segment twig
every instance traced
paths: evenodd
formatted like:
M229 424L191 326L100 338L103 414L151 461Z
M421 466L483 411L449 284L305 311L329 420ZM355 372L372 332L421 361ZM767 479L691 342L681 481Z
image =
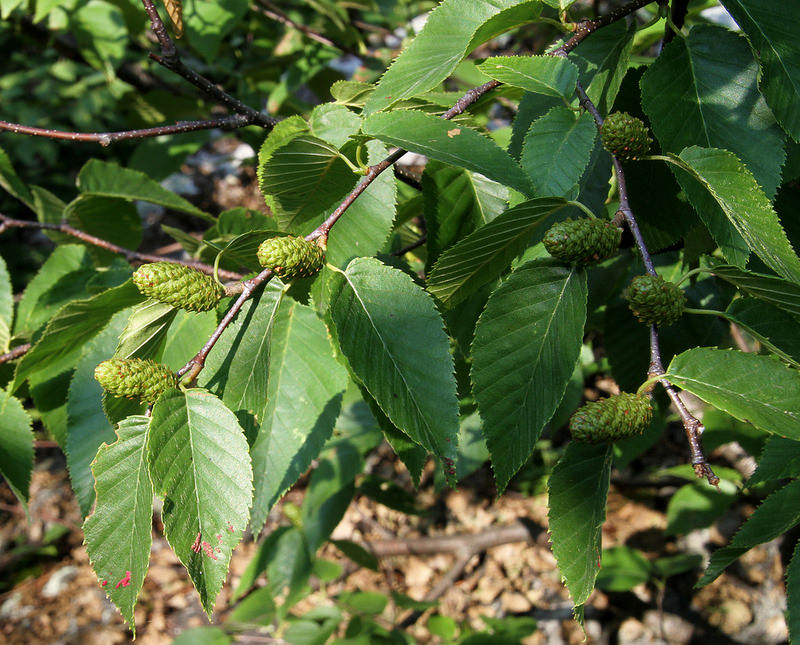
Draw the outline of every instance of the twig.
M124 248L100 238L77 229L64 222L56 224L33 221L12 219L0 213L0 234L9 228L35 228L55 231L69 235L94 246L122 255L130 262L138 262L142 263L166 261L164 257L139 252ZM174 259L169 260L198 270L210 275L214 275L214 267L198 261L190 261ZM228 280L241 280L241 274L223 269L219 269L217 273L220 278Z
M704 431L704 425L689 412L672 384L664 378L659 381L678 411L685 430L691 453L691 462L697 476L706 478L710 484L717 486L719 481L705 457L700 446L700 437ZM657 275L650 255L629 202L624 170L620 161L612 155L617 182L620 202L618 212L622 214L633 236L648 274ZM656 377L665 374L661 356L658 331L656 325L650 325L650 352L651 356L648 377ZM599 130L602 126L603 119L581 84L577 83L576 89L581 105L587 109L593 117Z
M397 251L392 252L392 255L397 256L401 256L421 246L426 243L427 239L427 234L423 234L419 239L405 247Z
M234 303L222 319L209 339L199 352L176 373L180 377L185 377L183 382L192 383L203 369L207 357L221 335L258 286L269 281L273 274L272 269L266 269L253 278L245 280L241 283L241 292L238 299Z
M593 20L585 21L580 23L574 35L558 48L550 53L557 56L565 56L592 33L600 28L608 25L626 16L655 1L656 0L634 0L628 4L618 8L605 15Z
M684 24L688 9L689 0L672 0L671 13L671 19L672 23L676 28L680 29ZM663 40L665 44L669 43L677 35L671 25L667 24L665 28L665 32Z
M298 23L292 19L275 5L267 0L258 0L264 8L258 8L260 12L271 19L301 32L311 39L319 43L339 50L345 53L354 54L358 54L353 50L345 46L322 34L313 30L306 26Z
M182 77L200 90L211 99L227 107L236 113L248 117L250 123L271 129L279 120L267 116L248 106L227 93L204 77L185 65L181 60L174 43L170 37L154 5L153 0L142 0L144 6L150 20L152 29L161 47L161 55L150 54L151 58L166 68Z
M421 180L420 177L400 165L395 165L394 170L395 177L407 185L418 190L422 190Z
M81 133L34 127L0 120L0 130L8 131L13 133L44 137L54 139L97 143L105 147L118 141L133 139L138 139L205 130L217 128L228 129L240 128L252 124L251 118L241 114L237 114L217 119L183 122L172 125L160 126L152 128L113 132Z
M21 345L20 345L6 353L0 355L0 364L16 359L24 355L31 347L31 343L26 343Z

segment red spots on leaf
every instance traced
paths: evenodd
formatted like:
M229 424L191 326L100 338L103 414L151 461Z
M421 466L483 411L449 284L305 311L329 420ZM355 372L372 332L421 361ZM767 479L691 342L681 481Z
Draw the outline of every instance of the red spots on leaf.
M216 537L220 545L221 543L222 545L223 541L221 534L216 534Z
M105 580L102 580L101 582L101 586L104 587L109 583Z
M221 548L219 547L215 547L216 554L217 553L221 553Z
M202 543L202 547L206 555L212 559L216 560L218 559L211 545L208 542L204 541Z
M229 521L227 524L229 532L234 532L234 528L232 524Z
M194 542L192 546L191 545L191 550L196 553L199 553L201 549L201 534L202 533L198 532Z
M126 575L115 585L115 588L124 587L125 587L129 586L131 579L131 571L126 571Z

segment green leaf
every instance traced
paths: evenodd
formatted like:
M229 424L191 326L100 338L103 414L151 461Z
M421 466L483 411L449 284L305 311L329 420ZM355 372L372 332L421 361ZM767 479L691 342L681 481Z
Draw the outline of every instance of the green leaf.
M391 232L396 212L397 185L391 172L383 172L370 185L352 204L330 233L326 255L327 262L343 270L352 258L372 256L382 249ZM389 155L385 145L378 141L369 141L366 145L368 163L376 164Z
M113 354L119 335L125 324L128 312L122 311L114 315L106 328L85 345L72 377L67 402L67 420L66 455L71 484L76 496L81 513L85 517L91 510L95 495L95 484L91 469L91 464L99 448L104 442L111 443L115 440L114 428L104 415L102 403L103 390L94 377L94 367Z
M164 500L162 514L165 536L178 557L187 569L205 610L210 615L217 595L225 580L232 551L239 542L249 519L249 510L252 499L252 473L246 440L234 414L218 399L206 391L194 389L184 392L169 389L153 407L151 428L147 448L150 472L156 491Z
M128 36L123 13L116 5L99 0L90 0L86 3L81 5L72 17L70 26L82 54L95 68L102 69L107 66L112 69L117 67L121 62L125 52Z
M8 352L14 313L14 306L12 285L5 261L0 256L0 353Z
M480 44L472 42L473 36L481 26L503 10L520 4L520 0L444 0L429 16L422 31L393 63L382 77L375 90L366 101L364 114L369 115L384 109L400 100L419 95L434 88L448 77L468 51L468 46ZM530 10L528 19L532 21L537 19L540 7Z
M718 488L712 487L706 480L700 480L685 485L679 488L669 500L667 510L667 525L665 529L666 535L684 535L696 529L709 527L719 518L727 512L730 506L736 499L736 488L731 482L722 480Z
M601 530L606 514L606 505L613 455L611 447L607 445L589 445L572 442L553 470L548 482L549 528L554 556L576 608L582 606L588 598L593 589L600 565L601 551Z
M781 125L796 141L800 141L800 114L796 108L800 99L800 57L791 25L800 23L800 7L793 3L782 3L777 5L756 0L722 0L722 3L749 39L761 66L760 81L761 92Z
M71 300L87 296L86 282L95 274L86 248L79 245L65 245L56 248L28 284L18 305L14 331L15 335L31 334L52 317L59 308Z
M425 221L427 228L427 240L428 264L432 264L442 252L463 237L497 217L507 206L510 191L506 187L479 174L433 161L428 161L422 179Z
M800 637L800 611L798 603L798 593L800 593L800 551L800 542L798 542L795 547L791 560L786 570L787 615L786 620L789 631L790 638L790 642L797 642Z
M159 361L176 371L183 367L189 358L194 356L201 346L202 342L210 337L217 327L217 311L195 312L179 310L174 320L169 326L163 350L160 355Z
M538 55L525 57L521 56L495 57L490 57L476 67L490 77L503 83L531 92L564 99L567 103L572 99L578 78L578 69L575 64L562 57Z
M120 198L130 200L141 200L160 205L164 207L197 216L208 221L216 221L212 217L175 193L164 188L157 182L141 172L124 168L112 162L108 162L97 159L90 159L81 169L77 181L80 192L86 194Z
M152 535L153 488L147 468L146 447L151 418L143 416L132 416L122 421L117 428L117 440L111 445L106 444L101 447L92 466L97 488L97 501L94 512L84 522L85 541L92 566L107 596L112 600L135 635L134 607L148 568Z
M576 64L580 70L579 79L589 97L603 116L610 112L627 70L636 31L635 21L628 24L624 21L617 21L595 32L578 47L570 56L570 60Z
M12 391L19 387L31 374L46 368L49 373L56 374L73 366L85 343L102 330L115 313L141 302L143 297L130 280L122 285L105 291L88 299L73 301L61 308L50 321L39 340L17 365Z
M769 357L745 352L707 348L696 348L684 352L673 359L668 368L664 378L739 419L748 421L757 427L780 436L800 439L800 373Z
M739 290L748 295L774 305L800 319L800 287L792 282L770 275L751 272L729 265L719 265L711 268L710 273L736 286Z
M472 351L473 360L471 376L499 493L503 491L510 479L531 455L544 425L558 407L579 356L586 314L587 289L585 272L546 260L526 263L517 269L490 297L476 327Z
M182 632L172 641L170 645L229 645L234 642L231 637L221 627L195 627Z
M340 149L348 141L349 137L358 133L361 123L361 118L355 113L343 105L335 103L327 103L316 106L313 110L310 117L310 126L314 135Z
M772 113L757 89L758 67L744 38L722 27L698 25L691 30L688 39L675 38L641 77L642 103L663 152L679 154L684 148L695 146L724 149L734 153L746 165L768 197L773 197L780 182L780 172L785 156L783 151L784 137Z
M355 491L354 481L364 468L363 459L353 445L348 443L340 443L334 451L325 458L320 460L311 477L302 508L302 524L306 539L309 555L313 556L327 539L339 523L353 498Z
M246 0L216 0L212 2L206 2L195 0L185 0L183 15L187 39L193 48L201 54L207 63L212 63L216 59L218 51L224 37L235 29L247 12L249 4Z
M63 216L70 225L84 232L125 248L137 249L141 241L142 233L141 218L133 204L121 198L82 194L66 206ZM91 255L104 265L109 263L118 255L89 244L88 249ZM113 212L113 217L108 216Z
M683 170L689 172L712 196L737 233L767 266L783 277L800 283L800 261L794 251L769 201L756 183L752 175L733 153L723 150L692 147L682 151L680 156L670 155L670 159ZM695 204L694 193L690 192L690 200ZM717 229L710 227L712 235L717 235ZM704 217L706 213L700 209L699 214Z
M592 116L587 112L577 113L566 107L555 107L532 124L525 138L520 163L532 182L537 196L568 196L573 192L577 194L578 183L586 167L593 149L597 130Z
M261 290L248 300L210 352L204 369L199 378L199 384L215 392L238 417L248 436L253 436L257 427L256 414L262 411L267 397L271 334L278 309L284 296L285 287L279 280L273 279Z
M33 196L29 189L19 177L16 172L7 153L0 147L0 188L2 188L11 195L21 201L30 208L33 208ZM2 13L5 14L5 8L0 2L0 8L2 8ZM4 20L8 15L1 15Z
M392 422L412 439L438 456L447 472L453 464L458 431L458 405L448 338L444 332L442 320L429 296L403 272L387 267L374 259L361 258L352 261L345 272L337 277L337 289L332 298L329 311L341 349L352 369Z
M603 550L602 557L602 566L596 579L597 588L609 591L619 592L633 589L636 585L648 582L651 576L651 564L640 550L623 545Z
M113 355L114 358L153 358L157 357L162 347L168 329L178 311L172 306L149 298L137 306L131 313L124 329L120 334L118 343Z
M340 155L339 150L321 139L308 135L296 135L283 145L273 151L267 160L259 165L259 186L282 229L300 233L308 233L313 227L310 223L318 223L325 211L334 205L347 194L356 182L357 177Z
M507 210L485 226L478 229L443 253L428 277L428 290L448 309L500 275L509 265L513 259L527 247L534 233L544 235L543 223L568 204L563 199L546 197L530 200Z
M757 469L747 481L747 487L752 487L759 483L786 478L800 478L800 442L782 437L770 437L767 441L763 451L758 461Z
M431 158L476 172L530 196L533 189L528 179L512 157L498 146L494 141L463 125L451 123L433 115L415 110L374 114L365 120L363 126L364 133L401 148L427 156Z
M260 531L271 508L307 469L331 434L341 405L341 395L347 384L346 370L334 359L326 328L310 308L287 298L281 302L270 329L268 365L254 364L255 369L266 369L266 392L255 411L261 427L250 452L253 460L255 492L251 522L254 533Z
M34 455L34 438L32 430L32 421L23 407L21 402L5 390L0 390L0 474L27 511L27 506Z
M790 315L779 308L755 298L741 297L732 301L726 311L731 321L740 326L757 340L769 351L776 354L796 367L800 367L800 322Z
M745 522L734 536L729 545L714 552L703 576L695 587L702 587L712 582L734 561L754 546L767 542L782 535L800 522L800 480L795 480L768 496Z

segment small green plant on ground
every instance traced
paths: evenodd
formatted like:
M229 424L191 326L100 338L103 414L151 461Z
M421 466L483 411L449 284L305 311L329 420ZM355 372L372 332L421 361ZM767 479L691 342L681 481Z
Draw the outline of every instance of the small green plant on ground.
M16 44L3 80L0 227L5 261L0 262L0 472L25 505L33 463L32 415L62 446L84 520L85 543L99 582L130 626L148 566L155 495L160 499L165 538L185 567L209 616L226 577L231 554L248 529L258 537L275 503L315 464L305 501L286 526L267 535L233 597L239 602L224 626L202 632L210 642L229 642L241 625L275 625L288 643L326 643L349 617L341 642L410 642L410 637L375 621L387 598L360 592L301 616L290 613L313 575L323 582L339 570L317 557L361 482L365 455L385 438L418 485L426 460L433 455L443 484L454 486L489 458L499 496L533 454L544 432L569 442L548 478L550 539L579 621L594 585L616 588L698 566L694 560L643 562L635 550L600 551L611 472L656 445L672 408L686 432L685 484L671 503L668 532L709 524L743 488L771 491L726 547L715 552L698 583L705 586L751 547L784 534L800 522L800 265L796 211L800 192L800 50L787 25L800 24L800 5L774 0L721 0L736 29L709 22L702 12L718 2L631 0L597 15L575 0L443 0L396 57L384 46L397 26L432 8L429 3L316 3L279 8L268 2L167 3L167 24L152 1L49 4L0 0L0 44ZM211 213L158 183L219 129L236 130L257 149L257 180L269 214L239 208ZM682 390L725 413L723 425L752 424L759 467L749 480L709 463L701 443L705 425L688 409ZM135 201L149 202L191 219L191 228L163 227L192 259L172 260L138 251L143 232ZM490 634L468 634L443 615L428 622L432 635L462 642L517 642L536 627L524 619L489 623ZM595 350L621 392L584 403L585 353ZM800 640L800 561L795 556L786 570L789 633ZM55 246L43 262L17 250L37 229ZM408 151L428 158L421 175L392 170ZM343 541L336 547L363 567L374 562L358 545ZM486 45L505 33L514 55L497 55ZM357 55L355 75L338 71ZM696 500L714 500L693 516ZM400 596L398 607L420 608Z

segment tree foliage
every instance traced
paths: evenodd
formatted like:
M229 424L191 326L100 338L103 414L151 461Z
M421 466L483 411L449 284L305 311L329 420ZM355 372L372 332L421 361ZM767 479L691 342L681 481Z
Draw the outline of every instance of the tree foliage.
M64 450L85 523L86 543L98 580L130 626L148 564L153 493L161 500L164 531L210 615L234 550L248 526L258 536L275 502L315 463L302 513L266 537L235 595L244 599L230 619L263 623L285 620L287 642L325 642L343 619L339 609L302 617L291 614L314 569L316 556L355 493L366 454L385 438L418 483L426 458L433 456L443 482L454 487L488 457L500 495L535 452L543 434L562 447L569 440L565 422L581 402L580 388L601 368L622 387L654 398L656 417L644 437L612 447L568 443L548 482L551 546L580 619L601 565L600 539L611 470L659 443L652 431L672 419L665 392L689 437L685 463L725 493L770 482L774 489L726 548L715 554L699 584L707 584L748 548L789 531L798 521L796 442L800 440L800 233L795 212L800 201L800 49L790 27L800 24L800 4L775 0L721 0L734 26L713 24L695 8L685 17L680 4L634 0L593 19L582 3L559 0L442 0L398 54L381 47L358 24L390 29L431 8L429 3L293 3L279 10L239 0L169 4L172 26L158 18L160 7L93 0L59 5L0 0L0 44L12 51L0 87L0 146L0 349L4 390L0 399L0 473L25 504L34 460L31 413ZM160 182L224 126L258 150L253 161L268 213L198 207ZM169 209L185 227L162 226L185 250L183 262L219 279L226 293L211 313L180 312L180 294L165 303L145 297L130 280L135 266L160 259L138 251L142 239L141 202ZM738 419L755 427L765 448L750 483L721 469L722 482L701 447L702 424L682 403L681 389L727 415L732 439ZM96 364L110 358L150 358L168 365L182 380L150 407L104 394L91 376ZM541 239L554 222L591 216L625 229L617 254L586 266L567 266L548 256ZM659 275L682 288L688 306L675 326L637 324L624 299L633 276ZM315 276L282 282L257 262L261 242L292 233L326 248L326 265ZM655 139L649 153L625 164L602 148L603 118L622 110L643 120ZM687 482L668 514L672 531L684 530L686 509L707 490ZM46 257L16 251L32 228L51 238ZM428 158L421 175L391 174L405 150ZM608 565L651 573L660 566L616 550ZM363 618L382 611L375 598L359 595L340 600ZM357 545L342 542L341 551L364 567L373 563ZM800 593L797 556L786 573L789 598ZM489 56L502 34L516 55ZM495 632L524 635L530 626L510 623ZM230 642L226 631L203 632L210 642ZM794 606L787 621L795 639L800 617ZM363 632L390 639L366 617ZM247 596L262 571L270 584ZM356 74L339 71L357 55ZM33 78L40 84L32 98L25 89ZM608 572L601 584L625 585ZM430 628L450 634L446 621ZM549 42L532 52L522 45Z

